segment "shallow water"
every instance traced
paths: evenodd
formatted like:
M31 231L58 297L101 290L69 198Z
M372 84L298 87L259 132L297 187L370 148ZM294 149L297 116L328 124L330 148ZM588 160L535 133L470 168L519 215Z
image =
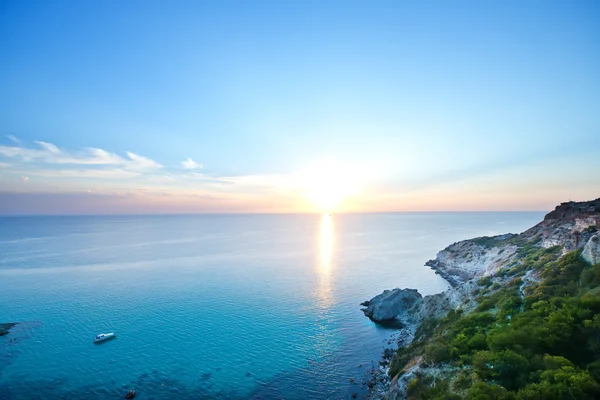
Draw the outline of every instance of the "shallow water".
M395 286L417 288L424 295L442 291L449 285L423 264L440 250L459 239L521 231L542 220L543 213L414 213L334 215L229 215L94 217L0 217L0 322L28 321L0 339L0 399L61 398L93 399L122 397L129 388L137 388L138 399L187 398L325 399L348 398L352 392L365 393L349 381L350 376L359 382L377 359L392 331L380 328L363 316L357 304ZM115 331L118 338L99 345L91 343L96 333Z

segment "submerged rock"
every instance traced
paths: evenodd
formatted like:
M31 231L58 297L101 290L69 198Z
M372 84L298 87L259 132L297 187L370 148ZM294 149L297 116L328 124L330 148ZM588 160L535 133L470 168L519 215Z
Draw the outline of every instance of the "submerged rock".
M15 323L0 323L0 336L2 336L8 334L11 328L17 324Z
M212 375L212 373L202 373L200 377L201 380L205 381L211 379Z

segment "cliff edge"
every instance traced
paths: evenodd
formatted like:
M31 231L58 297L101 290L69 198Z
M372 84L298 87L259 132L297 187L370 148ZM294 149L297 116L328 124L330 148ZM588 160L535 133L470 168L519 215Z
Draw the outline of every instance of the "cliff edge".
M388 290L364 303L363 311L373 322L389 324L397 321L403 332L399 348L406 348L425 339L428 325L424 322L447 318L449 312L458 312L462 315L467 315L482 308L482 302L493 309L494 294L504 290L515 296L511 301L515 303L524 301L526 296L544 279L548 279L545 263L558 263L560 258L568 254L577 255L574 259L582 259L592 265L600 262L600 199L586 202L569 202L560 204L539 223L521 234L509 234L492 237L483 237L461 241L453 244L438 253L435 259L425 263L451 283L451 288L442 293L423 297L415 289L398 289ZM370 398L404 399L410 382L425 376L433 377L434 387L437 374L441 377L453 369L447 366L441 369L426 368L424 358L413 354L413 360L402 360L403 366L399 371L391 364L399 365L398 356L385 368L380 368L380 376L370 393ZM525 308L521 304L515 313Z
M562 203L544 217L543 221L519 235L509 234L492 237L482 237L461 241L453 244L438 253L435 259L425 263L447 280L453 286L457 286L471 279L494 274L501 268L514 261L518 249L528 242L537 241L542 248L548 248L554 246L561 246L564 254L584 247L596 233L600 227L600 199L586 202L572 202ZM589 251L590 257L598 257L598 246L589 245Z

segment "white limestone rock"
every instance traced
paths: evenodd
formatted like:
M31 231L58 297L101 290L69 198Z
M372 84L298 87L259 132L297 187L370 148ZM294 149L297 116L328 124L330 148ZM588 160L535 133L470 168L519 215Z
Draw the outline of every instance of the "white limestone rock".
M596 234L589 239L585 245L583 249L582 255L585 260L592 264L600 263L600 234Z

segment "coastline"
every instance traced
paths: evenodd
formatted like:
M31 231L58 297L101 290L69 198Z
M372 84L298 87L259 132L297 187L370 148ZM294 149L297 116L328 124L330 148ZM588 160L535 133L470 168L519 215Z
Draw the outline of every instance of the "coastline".
M527 289L540 281L533 268L525 271L523 259L531 249L559 249L559 257L579 250L584 260L593 265L600 261L600 198L593 201L577 203L571 202L559 204L554 211L547 214L541 222L520 234L507 234L491 237L481 237L453 243L438 253L435 259L424 263L450 283L450 288L443 292L423 297L415 289L399 289L387 290L371 299L361 303L363 314L378 324L389 324L395 322L401 324L396 345L385 350L370 381L367 399L406 399L409 384L428 374L436 378L452 372L450 366L443 368L426 366L422 356L415 357L399 370L391 371L396 349L406 348L425 337L424 331L429 329L427 322L446 317L452 310L467 316L480 305L475 299L483 292L493 293L499 288L514 282L511 271L520 269L524 274L519 290L523 298Z

